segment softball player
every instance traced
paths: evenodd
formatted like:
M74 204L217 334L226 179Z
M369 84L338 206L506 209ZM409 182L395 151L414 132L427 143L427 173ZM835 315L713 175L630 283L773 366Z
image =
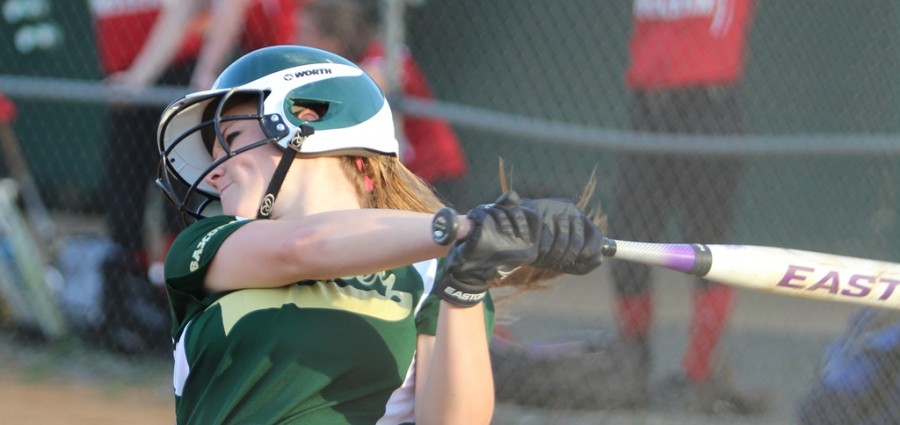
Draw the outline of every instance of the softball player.
M211 90L190 94L170 105L162 116L158 134L161 162L159 184L184 217L198 219L176 238L166 260L165 281L174 320L175 365L174 385L178 423L489 423L494 400L488 345L494 311L487 291L490 283L526 264L563 273L586 273L600 265L600 230L569 201L521 199L511 192L462 216L441 205L429 187L399 163L390 110L377 85L353 63L328 52L300 46L277 46L254 51L235 61L221 74Z

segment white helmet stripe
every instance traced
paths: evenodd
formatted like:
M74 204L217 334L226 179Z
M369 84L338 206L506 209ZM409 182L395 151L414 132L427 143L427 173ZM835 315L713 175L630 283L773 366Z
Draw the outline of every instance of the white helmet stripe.
M373 118L353 126L332 130L316 130L315 134L307 139L302 146L300 152L309 154L336 151L348 150L360 147L359 140L366 140L366 148L370 150L385 154L390 154L398 152L399 144L394 135L391 111L386 101L384 105Z

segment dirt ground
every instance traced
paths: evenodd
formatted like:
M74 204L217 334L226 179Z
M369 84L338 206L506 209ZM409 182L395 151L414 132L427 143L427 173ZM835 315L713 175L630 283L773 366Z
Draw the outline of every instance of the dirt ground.
M23 342L8 331L0 332L0 424L68 424L73 425L140 424L171 424L175 421L169 362L160 355L153 357L127 357L87 347L79 343L38 344Z
M0 380L0 422L11 424L58 424L81 425L132 424L136 425L165 424L173 424L175 419L171 396L162 396L153 388L133 388L118 386L112 388L107 385L90 384L51 380L27 382L20 376L2 376Z

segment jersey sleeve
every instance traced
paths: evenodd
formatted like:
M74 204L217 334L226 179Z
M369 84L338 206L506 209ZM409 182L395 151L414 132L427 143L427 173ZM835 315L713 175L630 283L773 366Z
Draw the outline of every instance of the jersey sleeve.
M416 326L418 334L436 335L438 312L439 314L440 300L435 294L429 294L416 318Z
M184 323L195 314L205 308L203 304L205 296L203 289L204 279L210 263L221 245L230 234L250 221L236 218L232 216L216 216L196 222L180 233L173 243L167 255L165 266L165 282L173 316L173 335L177 335Z

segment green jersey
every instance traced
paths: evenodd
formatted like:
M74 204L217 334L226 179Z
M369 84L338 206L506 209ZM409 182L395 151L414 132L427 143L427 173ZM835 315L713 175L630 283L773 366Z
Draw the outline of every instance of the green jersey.
M249 221L220 215L197 222L180 234L173 244L166 260L166 285L174 320L175 363L174 384L178 424L264 424L287 423L324 424L397 424L414 422L415 351L418 334L435 335L440 302L430 292L439 271L438 259L368 275L300 282L280 288L240 290L206 296L203 290L204 277L212 259L226 237ZM484 303L489 329L493 321L493 308L489 299Z

